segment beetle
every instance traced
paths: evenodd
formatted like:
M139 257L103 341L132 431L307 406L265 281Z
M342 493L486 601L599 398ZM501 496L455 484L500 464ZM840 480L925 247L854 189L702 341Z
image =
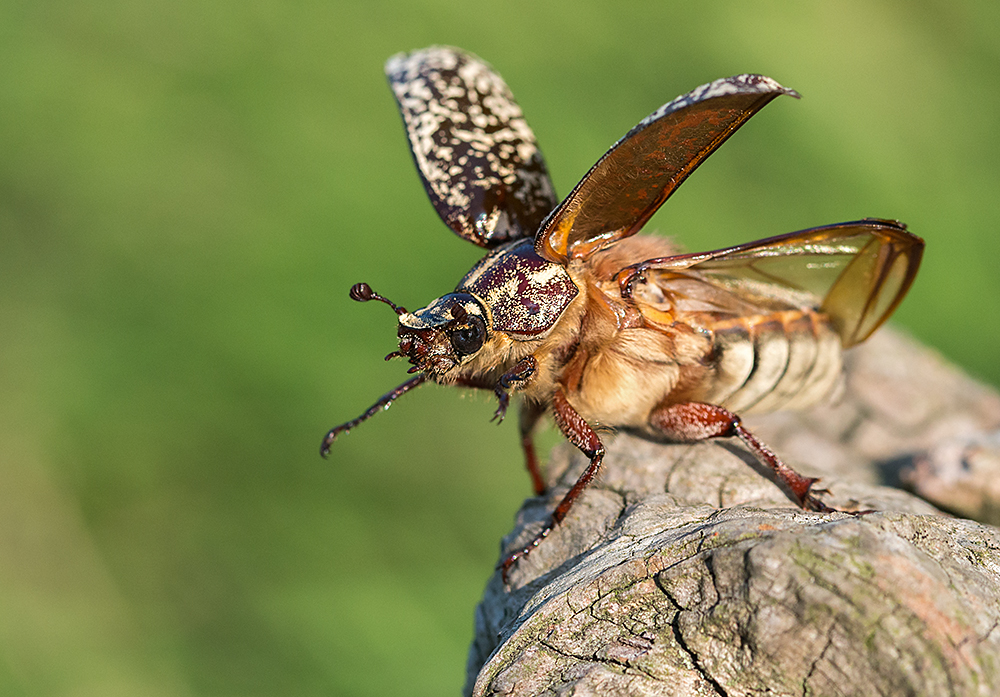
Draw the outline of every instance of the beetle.
M434 209L454 233L490 251L449 292L412 314L360 282L349 291L352 300L386 302L398 315L398 349L385 358L407 357L413 377L383 396L359 417L331 429L320 447L326 457L333 441L425 381L493 391L498 401L493 420L503 421L512 392L520 395L520 436L535 494L546 492L531 434L543 415L550 414L561 433L589 458L589 465L530 542L509 554L499 566L505 579L512 565L535 548L560 522L598 472L606 449L594 427L626 428L682 443L734 436L787 487L803 510L831 512L812 489L817 479L799 475L742 425L739 413L808 408L833 398L842 385L842 350L866 339L897 307L917 274L924 243L896 220L867 219L824 226L703 253L679 253L667 239L635 234L683 181L750 117L779 95L800 96L766 76L745 74L709 82L663 105L631 129L590 170L560 204L534 137L503 79L484 61L459 49L437 46L390 58L385 69L401 113L415 163Z

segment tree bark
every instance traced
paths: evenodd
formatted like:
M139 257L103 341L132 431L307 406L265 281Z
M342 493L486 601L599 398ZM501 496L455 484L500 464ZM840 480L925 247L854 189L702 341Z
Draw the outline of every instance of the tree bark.
M979 522L951 517L929 503L995 523L1000 506L1000 396L899 334L884 331L849 355L847 388L840 404L803 414L778 414L746 421L747 426L803 474L823 477L824 501L842 510L875 510L865 515L807 513L798 509L764 469L736 443L718 441L690 446L656 443L625 433L601 436L609 446L602 475L546 540L511 570L509 587L495 573L476 612L476 636L470 649L466 694L543 695L1000 695L1000 530ZM565 443L554 450L548 466L549 495L527 500L502 548L508 551L526 542L586 465L586 458ZM884 484L907 484L924 498Z

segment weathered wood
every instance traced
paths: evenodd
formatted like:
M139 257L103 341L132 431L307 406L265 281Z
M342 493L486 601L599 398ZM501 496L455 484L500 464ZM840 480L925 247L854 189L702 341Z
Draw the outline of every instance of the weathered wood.
M746 422L801 473L824 477L825 501L841 509L876 509L867 515L802 513L739 445L720 442L688 446L654 443L625 433L611 438L603 474L549 538L512 570L509 588L494 574L476 613L476 636L469 653L467 694L735 695L1000 695L1000 529L944 515L923 499L880 483L913 482L926 497L957 510L981 480L1000 420L1000 397L907 339L885 330L850 355L847 389L841 404L804 414L778 414ZM525 542L586 464L585 458L566 445L556 447L549 464L550 496L526 501L504 550ZM981 457L975 479L966 478L964 499L933 486L956 467L940 448L958 438ZM981 494L979 512L999 510L996 493Z

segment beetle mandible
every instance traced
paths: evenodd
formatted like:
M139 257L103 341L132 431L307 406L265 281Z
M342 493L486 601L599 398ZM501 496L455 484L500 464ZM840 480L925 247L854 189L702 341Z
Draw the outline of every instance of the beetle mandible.
M320 448L325 457L333 441L425 381L489 390L499 399L494 419L502 422L512 393L520 394L520 434L535 494L546 492L531 435L540 418L549 413L562 434L589 458L589 465L533 539L501 561L503 576L557 526L599 470L605 450L594 426L628 428L681 443L735 436L786 485L802 509L832 512L811 490L817 479L800 476L744 427L737 413L807 408L826 401L842 383L842 349L863 341L892 313L914 281L924 244L897 221L868 219L814 228L710 252L680 255L665 238L635 235L685 178L756 112L779 95L799 96L766 76L745 74L710 82L663 105L618 140L559 204L534 137L503 79L481 59L455 48L433 47L392 57L385 68L404 122L415 163L434 208L454 233L491 251L464 276L455 289L412 314L360 283L349 292L354 301L383 301L397 312L399 349L385 358L407 357L413 377L385 395L358 418L331 429Z

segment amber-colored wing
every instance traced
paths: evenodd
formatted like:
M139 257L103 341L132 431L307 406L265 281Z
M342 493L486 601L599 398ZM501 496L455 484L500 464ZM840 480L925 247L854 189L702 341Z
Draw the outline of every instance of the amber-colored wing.
M799 95L769 78L758 75L739 75L706 84L662 106L632 129L601 158L546 221L536 237L536 251L551 262L564 263L569 258L586 257L597 249L637 232L692 171L753 115L779 94Z
M645 280L677 318L704 316L712 320L791 309L814 308L828 314L845 347L864 341L893 312L909 288L917 272L924 247L924 240L908 232L902 224L889 220L867 219L805 230L716 251L654 259L626 268L617 276L623 295L640 294L640 285Z
M556 204L554 189L534 137L504 80L487 64L471 54L447 47L432 47L388 59L385 70L403 118L413 157L433 206L447 225L458 235L488 249L513 239L533 236L544 218Z

